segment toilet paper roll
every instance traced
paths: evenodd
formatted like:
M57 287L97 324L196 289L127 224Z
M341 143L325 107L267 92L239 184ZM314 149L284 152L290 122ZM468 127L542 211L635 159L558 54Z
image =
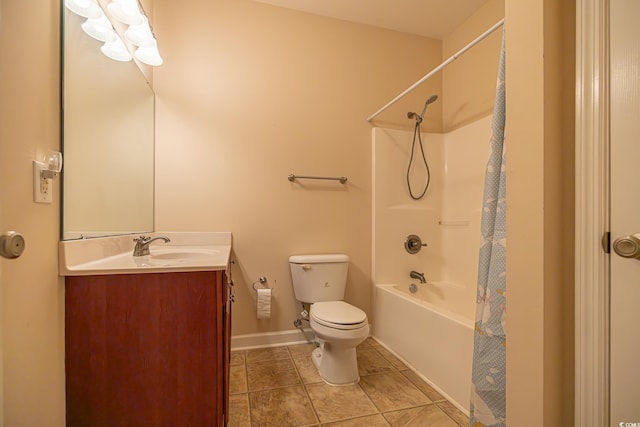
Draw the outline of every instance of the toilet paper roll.
M271 314L271 289L257 289L257 319L265 319L270 318Z

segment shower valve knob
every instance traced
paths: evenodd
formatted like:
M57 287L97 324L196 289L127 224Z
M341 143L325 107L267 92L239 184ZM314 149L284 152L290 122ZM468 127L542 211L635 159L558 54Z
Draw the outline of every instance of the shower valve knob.
M411 254L415 254L419 252L423 246L427 246L427 244L422 242L420 237L416 235L412 234L407 237L404 242L404 246L406 251Z

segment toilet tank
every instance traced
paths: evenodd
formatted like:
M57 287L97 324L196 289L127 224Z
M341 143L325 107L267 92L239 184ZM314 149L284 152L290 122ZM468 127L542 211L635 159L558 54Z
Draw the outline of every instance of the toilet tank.
M349 258L346 254L318 254L316 255L294 255L289 258L291 273L295 296L298 301L306 303L312 303L326 301L339 301L344 299Z

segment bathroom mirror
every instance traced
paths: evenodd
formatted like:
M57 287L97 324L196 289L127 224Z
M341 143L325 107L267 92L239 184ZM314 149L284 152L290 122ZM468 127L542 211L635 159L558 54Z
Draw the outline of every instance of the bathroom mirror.
M102 43L86 35L81 28L84 19L63 7L63 124L62 147L64 158L62 181L62 221L61 236L62 240L153 231L154 161L154 93L135 62L117 62L103 55L100 49Z

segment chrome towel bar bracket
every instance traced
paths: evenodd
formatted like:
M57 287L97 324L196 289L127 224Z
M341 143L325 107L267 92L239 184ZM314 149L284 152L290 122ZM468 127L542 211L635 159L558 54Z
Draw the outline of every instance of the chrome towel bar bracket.
M326 180L334 180L338 181L343 184L347 183L348 178L343 176L341 177L329 177L309 176L305 176L299 175L289 174L287 178L288 180L292 182L296 180L297 179L305 179Z

